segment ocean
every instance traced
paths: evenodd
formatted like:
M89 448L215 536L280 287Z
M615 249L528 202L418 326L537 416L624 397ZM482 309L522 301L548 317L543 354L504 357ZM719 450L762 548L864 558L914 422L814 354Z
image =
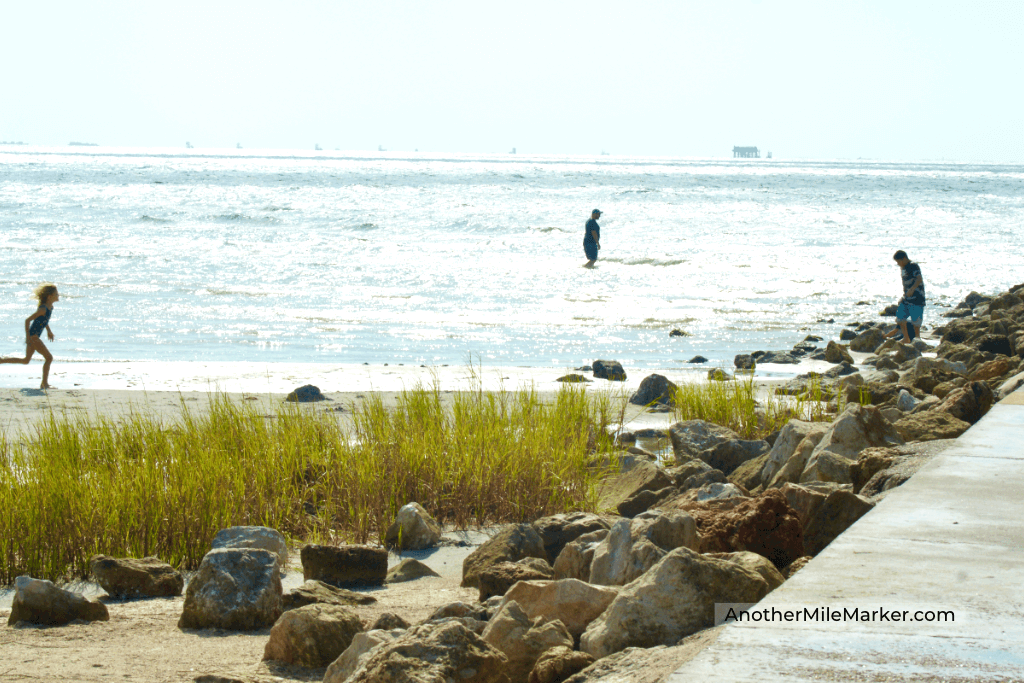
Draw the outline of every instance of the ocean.
M835 338L845 323L870 320L900 295L900 280L891 253L902 248L922 267L928 299L925 326L941 324L940 314L972 290L992 293L1024 280L1024 166L863 160L695 159L363 152L6 147L0 147L0 356L20 354L24 347L24 319L35 307L30 290L43 281L57 282L62 294L50 324L58 339L50 347L58 359L85 361L239 361L261 363L383 363L574 367L603 357L636 368L684 367L696 354L730 367L735 353L789 348L809 334ZM600 259L595 269L582 269L584 224L593 208L602 210Z

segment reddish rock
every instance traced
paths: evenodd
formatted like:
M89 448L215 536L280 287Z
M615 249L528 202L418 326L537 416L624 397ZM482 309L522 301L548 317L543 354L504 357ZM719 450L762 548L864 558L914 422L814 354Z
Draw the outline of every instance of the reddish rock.
M968 378L971 381L982 381L1001 377L1016 367L1016 363L1011 363L1010 359L1006 358L998 358L984 363L972 371Z
M744 502L729 510L714 510L700 503L681 503L680 507L688 511L696 520L701 540L701 552L724 552L747 551L754 552L768 558L779 569L786 567L796 559L804 555L803 533L798 515L789 505L783 492L777 489L770 489L759 496Z

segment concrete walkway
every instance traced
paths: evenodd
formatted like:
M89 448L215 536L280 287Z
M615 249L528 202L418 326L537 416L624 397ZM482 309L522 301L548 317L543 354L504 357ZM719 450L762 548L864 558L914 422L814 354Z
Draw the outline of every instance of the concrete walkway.
M803 569L756 606L786 611L827 607L831 610L906 610L911 621L917 611L951 610L955 622L847 621L733 623L724 629L716 642L670 677L670 683L701 681L1024 681L1024 393L1021 389L999 403L949 449L940 454L837 539Z

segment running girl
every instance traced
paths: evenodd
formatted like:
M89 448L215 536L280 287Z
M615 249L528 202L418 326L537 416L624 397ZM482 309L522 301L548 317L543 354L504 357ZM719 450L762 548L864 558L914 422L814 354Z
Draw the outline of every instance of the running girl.
M44 284L36 289L34 293L39 303L39 309L25 320L26 340L26 352L24 358L8 358L0 359L0 364L18 363L27 365L35 352L39 352L44 358L41 389L49 389L48 376L53 357L41 339L42 332L45 328L49 342L55 338L49 326L49 321L53 311L53 304L59 300L58 288L52 284Z

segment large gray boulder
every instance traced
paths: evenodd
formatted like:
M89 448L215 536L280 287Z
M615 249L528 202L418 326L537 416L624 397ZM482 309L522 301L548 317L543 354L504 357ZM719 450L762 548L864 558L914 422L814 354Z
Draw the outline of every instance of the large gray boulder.
M169 597L181 595L184 585L184 580L181 574L167 563L156 557L136 558L114 558L96 554L90 561L90 569L95 579L111 598L122 599L153 597Z
M700 549L700 541L693 517L682 511L648 511L631 520L625 519L616 522L605 539L596 547L590 569L589 581L596 585L625 585L640 576L658 562L668 552L678 547L688 547L696 551Z
M903 440L895 428L876 407L852 404L831 424L809 457L800 478L801 483L817 481L835 481L839 483L852 483L849 473L849 464L855 461L860 451L872 447L885 447L903 444ZM843 463L847 463L844 471Z
M348 683L443 683L447 681L462 683L511 683L505 671L508 665L506 656L456 620L442 623L425 624L411 628L393 641L381 643L368 653L365 659L347 679Z
M353 637L349 645L330 665L325 673L323 683L344 683L365 660L371 651L380 644L393 641L405 633L405 628L398 629L374 629L357 633Z
M304 580L317 580L338 587L372 585L383 585L387 576L387 553L385 549L359 545L331 546L310 544L303 547L300 552L303 569Z
M51 581L34 579L27 576L18 576L15 581L15 592L8 622L9 627L21 622L53 626L60 626L75 620L92 621L109 621L109 614L105 605L75 593L58 588Z
M818 423L791 419L780 431L778 436L761 471L761 480L769 485L777 474L796 451L799 444L811 433L817 431L823 435L828 426ZM800 469L796 474L797 478L804 467L801 465Z
M209 551L204 557L198 570L187 586L183 610L177 626L192 629L215 628L240 631L258 630L272 625L282 614L282 592L278 554L267 550L254 548L223 548Z
M309 668L322 668L328 666L348 648L356 634L362 631L362 624L358 615L348 608L337 605L313 604L287 611L274 624L264 651L263 660L274 660Z
M708 557L728 561L751 570L761 576L766 581L770 592L784 583L785 578L770 560L761 555L748 551L738 551L729 553L707 553Z
M555 647L573 647L573 638L559 620L534 623L516 601L506 601L491 619L482 634L482 639L505 655L508 660L506 671L511 683L526 683L530 673L541 655L548 650Z
M433 547L439 543L442 533L442 526L419 503L411 502L399 509L395 520L385 533L385 545L389 547L396 547L403 550L421 550Z
M599 659L629 647L650 647L677 643L681 639L714 624L715 603L756 603L768 593L769 585L757 572L735 563L705 556L686 548L679 548L669 553L656 565L637 580L623 588L609 607L588 626L580 641L580 649Z
M624 381L628 378L622 365L617 361L597 360L592 363L594 377L606 379L612 381Z
M874 353L877 348L884 342L884 333L880 328L872 327L862 332L850 341L849 348L852 351L859 352Z
M676 462L682 462L691 458L698 458L703 451L713 447L722 442L741 438L733 430L702 420L688 420L673 424L669 429L669 433Z
M479 587L479 576L485 570L501 562L515 562L527 557L546 559L547 555L541 537L531 524L513 524L505 527L465 558L463 562L463 577L461 585L465 587Z
M515 584L505 595L502 604L511 601L516 601L532 621L540 617L545 621L560 620L575 639L579 637L590 623L602 613L618 594L619 588L593 585L574 579L564 579L556 581L525 581Z
M211 544L212 549L227 548L255 548L268 550L277 554L279 558L280 566L282 570L287 566L288 558L288 550L286 538L279 532L271 528L259 526L236 526L220 530L215 536Z

